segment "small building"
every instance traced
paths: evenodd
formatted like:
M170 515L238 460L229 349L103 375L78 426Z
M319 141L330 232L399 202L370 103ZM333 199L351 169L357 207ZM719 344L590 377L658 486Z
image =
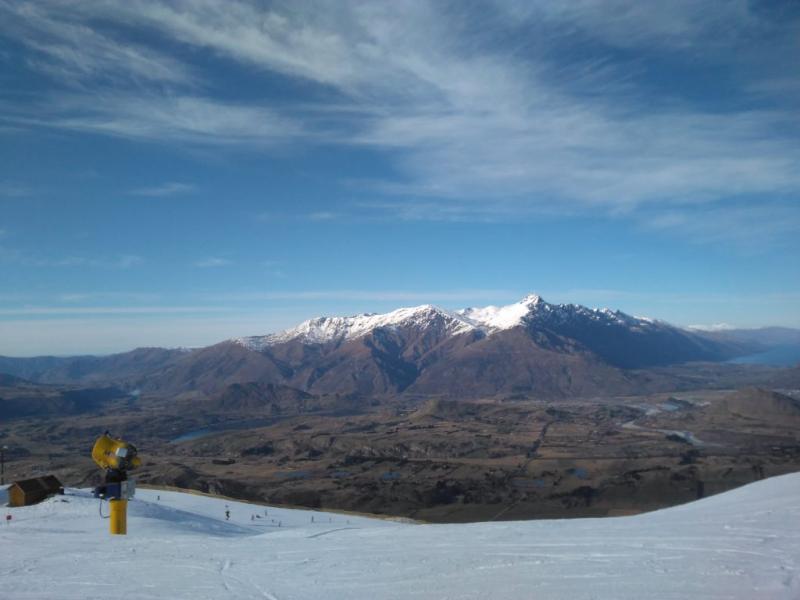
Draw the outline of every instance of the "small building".
M22 480L13 483L8 489L8 502L11 507L29 506L40 502L53 495L58 494L63 492L63 487L60 481L53 475Z

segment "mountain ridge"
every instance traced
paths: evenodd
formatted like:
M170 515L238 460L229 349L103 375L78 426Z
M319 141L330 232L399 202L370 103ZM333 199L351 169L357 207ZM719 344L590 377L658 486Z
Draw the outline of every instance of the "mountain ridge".
M591 308L574 304L550 304L537 294L530 293L514 304L500 306L470 307L453 311L429 304L401 308L385 313L366 313L349 316L322 316L309 319L292 328L260 336L249 336L234 338L229 340L260 352L264 347L298 339L309 344L355 339L381 327L394 327L427 320L440 319L453 335L474 331L489 335L524 324L532 320L566 320L573 316L578 315L600 321L616 320L638 327L655 326L668 323L649 318L632 316L617 310Z
M452 311L428 304L391 311L342 317L316 317L280 333L236 338L195 350L147 348L105 357L11 359L0 356L0 371L41 382L79 382L116 381L148 393L178 394L195 391L213 395L231 384L251 383L284 385L313 394L340 394L382 395L403 393L471 396L505 394L529 394L544 397L634 392L653 379L636 371L693 362L721 362L759 350L764 345L750 337L702 333L683 329L660 320L633 316L618 310L589 308L574 304L550 304L534 293L506 306L475 307Z

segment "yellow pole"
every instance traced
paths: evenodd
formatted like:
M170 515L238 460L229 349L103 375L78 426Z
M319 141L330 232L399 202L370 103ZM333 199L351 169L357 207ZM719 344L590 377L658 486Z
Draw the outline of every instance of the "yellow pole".
M127 535L127 500L123 499L112 499L109 501L110 507L110 533L113 535Z

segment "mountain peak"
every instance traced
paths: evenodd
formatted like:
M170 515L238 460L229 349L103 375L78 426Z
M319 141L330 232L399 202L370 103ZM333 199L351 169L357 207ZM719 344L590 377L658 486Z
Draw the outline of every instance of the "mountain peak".
M541 304L547 304L542 297L534 293L529 293L518 303L533 307Z

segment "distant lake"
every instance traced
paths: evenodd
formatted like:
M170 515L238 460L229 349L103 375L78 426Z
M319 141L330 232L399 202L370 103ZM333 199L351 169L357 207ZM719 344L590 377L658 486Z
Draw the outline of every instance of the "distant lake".
M271 425L279 420L278 418L263 418L261 419L252 419L244 421L233 421L221 423L184 433L170 440L170 443L179 443L198 439L220 433L236 430L242 430L256 428Z
M765 352L735 358L728 362L738 364L757 364L777 366L794 366L800 363L800 345L790 345L777 347Z
M207 428L203 428L183 434L170 441L173 443L178 443L192 440L201 438L214 433L211 429Z

